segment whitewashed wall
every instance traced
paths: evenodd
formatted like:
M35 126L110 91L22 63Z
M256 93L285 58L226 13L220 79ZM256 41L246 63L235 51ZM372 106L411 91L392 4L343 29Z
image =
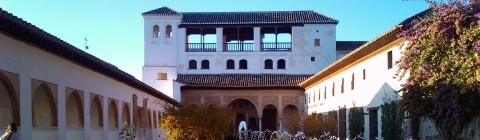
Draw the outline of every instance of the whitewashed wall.
M91 70L71 62L62 58L1 34L0 35L0 70L18 74L19 78L20 94L19 98L21 122L20 132L23 140L40 139L60 139L83 138L87 140L96 139L96 136L104 136L99 139L117 139L119 132L123 125L122 121L122 115L123 107L120 102L132 103L132 94L137 94L138 99L149 98L149 100L147 108L154 110L162 110L161 106L152 103L156 98L141 91ZM51 89L58 91L57 109L58 113L58 128L32 128L32 89L32 80L36 79L57 85L57 89ZM78 130L66 132L66 109L65 92L66 87L84 91L84 127ZM96 130L90 129L90 93L94 93L103 96L102 107L103 115L103 128ZM118 100L117 108L119 124L118 130L108 130L108 98ZM133 122L132 104L130 106L130 121ZM138 100L138 106L143 106L142 100ZM162 134L159 129L154 135Z
M399 48L399 44L404 42L398 42L370 58L369 58L362 62L350 66L346 69L339 71L329 78L307 89L306 90L306 103L308 114L315 113L325 113L331 110L338 110L340 105L341 107L346 106L347 108L347 117L350 108L353 106L354 101L357 107L363 107L365 113L368 113L366 108L379 107L383 102L382 97L384 97L384 92L394 96L399 96L393 92L400 88L401 81L392 78L397 70L395 63L401 56ZM368 139L369 131L369 119L368 115L365 115L365 131L364 135L366 139ZM388 51L392 51L393 68L388 69L387 64L388 59L387 54ZM380 123L381 110L378 110L378 134L381 135L381 121ZM352 74L354 74L355 79L353 91L351 88ZM344 93L341 93L341 86L342 78L344 78ZM335 96L332 97L332 88L334 82L335 84ZM363 70L365 70L366 77L363 80ZM324 94L326 86L326 100ZM348 127L348 118L347 120L347 129Z

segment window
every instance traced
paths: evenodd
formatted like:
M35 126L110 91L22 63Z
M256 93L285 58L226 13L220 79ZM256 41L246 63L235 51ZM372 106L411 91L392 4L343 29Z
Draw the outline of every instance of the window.
M367 70L363 69L363 80L367 79L366 78L366 71Z
M207 60L202 60L201 63L201 69L209 69L209 61Z
M320 39L314 39L314 46L320 46Z
M197 64L196 60L190 60L189 63L189 69L197 69Z
M308 98L308 103L310 103L310 94L307 94Z
M239 69L248 69L247 64L247 60L243 59L239 61Z
M388 69L391 69L393 67L392 56L392 51L389 51L387 55L388 55Z
M315 90L313 93L313 101L314 103L316 98L315 97Z
M159 27L160 26L156 25L154 26L153 27L153 37L158 37L159 31Z
M235 69L235 65L234 62L235 64L234 60L230 59L226 61L227 70L228 69Z
M354 82L355 80L354 73L352 73L351 87L351 90L354 90Z
M157 81L158 80L167 80L167 73L163 73L162 72L158 73Z
M341 89L341 93L344 93L344 78L342 78Z
M320 102L321 98L321 89L319 89L318 95L318 99Z
M284 63L286 63L284 59L279 59L277 62L277 69L286 69L286 64Z
M311 61L315 61L315 57L311 57Z
M326 91L326 85L324 88L324 99L326 99L327 95L326 97L327 94L326 93L327 89Z
M171 25L167 25L166 28L165 34L166 32L165 36L170 38L171 36L172 38L172 26Z
M264 69L273 69L273 61L270 59L268 59L264 61Z
M335 84L333 82L332 87L332 98L335 94L335 89L334 91L335 87Z

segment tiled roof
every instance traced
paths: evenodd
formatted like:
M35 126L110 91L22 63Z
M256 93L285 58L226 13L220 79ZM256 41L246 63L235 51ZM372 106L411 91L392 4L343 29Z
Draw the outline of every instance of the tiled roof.
M267 11L245 12L180 12L180 13L167 7L160 8L143 13L142 15L166 15L183 16L181 23L181 25L197 25L220 24L337 24L339 21L329 17L321 14L314 11Z
M0 8L0 33L26 43L43 50L73 62L111 78L137 89L147 93L157 98L166 100L167 102L179 106L182 104L157 90L140 81L134 77L111 64L83 51L68 43L21 19Z
M292 23L315 24L336 24L339 22L334 19L318 13L314 11L266 11L262 12L182 12L183 18L181 24L185 25L208 24L273 24Z
M336 41L336 52L350 52L361 46L366 43L368 42L366 41Z
M307 79L312 75L285 74L178 74L176 81L186 85L183 86L192 86L215 87L276 87L298 87L298 84Z
M141 14L144 15L151 15L168 16L180 16L182 15L178 12L168 7L163 7L156 9L155 9Z

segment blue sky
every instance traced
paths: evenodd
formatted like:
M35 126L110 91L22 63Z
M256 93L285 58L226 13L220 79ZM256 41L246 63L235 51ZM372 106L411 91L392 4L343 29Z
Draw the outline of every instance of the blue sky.
M166 6L181 12L204 12L227 11L281 11L304 10L313 10L338 20L336 36L338 41L368 41L407 18L427 8L429 4L419 1L391 0L270 0L156 0L74 0L70 1L56 0L0 0L0 7L5 10L83 50L85 36L87 35L89 48L87 52L114 65L141 80L143 61L143 37L143 20L141 13L161 7Z

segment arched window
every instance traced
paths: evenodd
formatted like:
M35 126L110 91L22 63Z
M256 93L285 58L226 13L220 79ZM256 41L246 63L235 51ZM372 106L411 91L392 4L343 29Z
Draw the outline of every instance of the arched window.
M248 69L247 60L243 59L239 61L239 69Z
M234 62L235 64L234 60L230 59L226 61L226 66L227 68L225 69L235 69L235 67L234 64L235 66Z
M284 63L286 63L284 59L279 59L277 62L277 69L286 69L286 64Z
M153 37L158 37L159 33L160 30L158 25L154 25L153 28Z
M270 59L266 59L264 62L264 69L273 69L273 61Z
M166 28L166 32L165 30L166 35L165 33L166 37L172 37L172 26L171 25L167 25Z
M201 69L209 69L209 61L207 60L202 60L201 63Z
M189 63L189 69L197 69L197 64L196 60L190 60Z

